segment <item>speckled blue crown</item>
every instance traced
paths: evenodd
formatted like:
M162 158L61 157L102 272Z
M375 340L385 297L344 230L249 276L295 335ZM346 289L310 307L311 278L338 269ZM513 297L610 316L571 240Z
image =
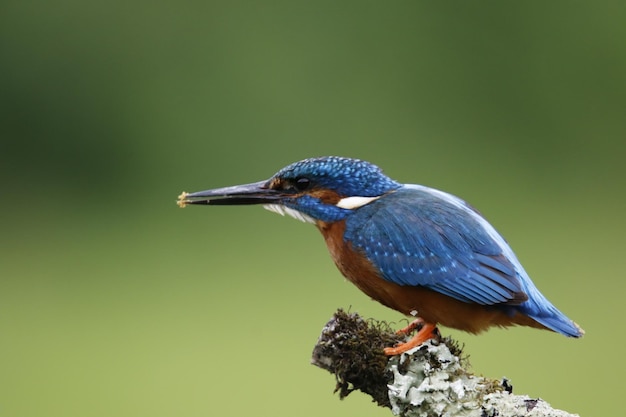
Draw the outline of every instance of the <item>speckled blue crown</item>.
M343 157L329 156L323 157L306 159L292 164L280 170L274 177L289 179L296 179L302 177L307 177L315 181L318 187L331 189L343 196L359 196L374 197L399 188L401 184L384 175L379 167L366 161Z

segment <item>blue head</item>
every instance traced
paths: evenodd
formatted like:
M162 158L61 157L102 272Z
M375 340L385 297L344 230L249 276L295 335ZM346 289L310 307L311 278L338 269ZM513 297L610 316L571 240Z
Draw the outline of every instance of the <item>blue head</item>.
M179 200L179 205L194 204L234 205L249 204L262 204L270 210L290 215L304 221L313 222L317 221L332 222L344 219L360 207L387 193L400 188L401 184L384 175L380 168L368 162L356 159L330 156L306 159L292 164L280 170L268 180L249 184L210 190L189 194L183 193Z

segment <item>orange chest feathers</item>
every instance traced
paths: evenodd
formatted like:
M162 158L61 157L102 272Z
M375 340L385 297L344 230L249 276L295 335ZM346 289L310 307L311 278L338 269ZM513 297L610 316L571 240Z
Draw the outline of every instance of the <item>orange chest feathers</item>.
M331 223L319 222L317 225L325 240L332 259L342 274L350 281L370 297L392 308L398 309L394 295L401 287L383 279L373 265L364 255L353 249L351 244L344 241L345 221Z

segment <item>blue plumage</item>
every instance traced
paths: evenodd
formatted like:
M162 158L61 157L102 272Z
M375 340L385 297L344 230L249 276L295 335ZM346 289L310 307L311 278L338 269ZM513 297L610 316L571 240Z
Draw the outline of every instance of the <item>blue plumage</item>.
M557 332L570 336L580 336L580 330L538 291L505 241L481 215L457 197L426 187L414 185L407 185L359 209L347 218L344 238L361 251L381 272L384 279L405 286L422 286L444 294L464 302L499 306L511 312L518 310Z
M379 196L391 190L399 188L401 184L384 175L379 167L365 161L347 158L331 156L327 157L306 159L292 164L280 170L270 179L291 180L306 177L314 182L315 187L322 189L329 189L343 196L357 195L362 196Z
M485 305L500 303L518 304L525 299L514 265L502 254L502 250L482 227L469 210L448 202L424 189L407 186L362 208L347 219L345 239L364 252L368 259L378 266L385 279L401 285L424 286L466 302L473 302Z

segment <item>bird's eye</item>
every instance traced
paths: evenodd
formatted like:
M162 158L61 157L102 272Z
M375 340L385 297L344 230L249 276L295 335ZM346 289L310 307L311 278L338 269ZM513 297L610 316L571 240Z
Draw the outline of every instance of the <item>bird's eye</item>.
M294 184L295 188L299 191L303 191L309 188L309 187L311 183L309 179L304 177L303 177L296 179L296 180Z

